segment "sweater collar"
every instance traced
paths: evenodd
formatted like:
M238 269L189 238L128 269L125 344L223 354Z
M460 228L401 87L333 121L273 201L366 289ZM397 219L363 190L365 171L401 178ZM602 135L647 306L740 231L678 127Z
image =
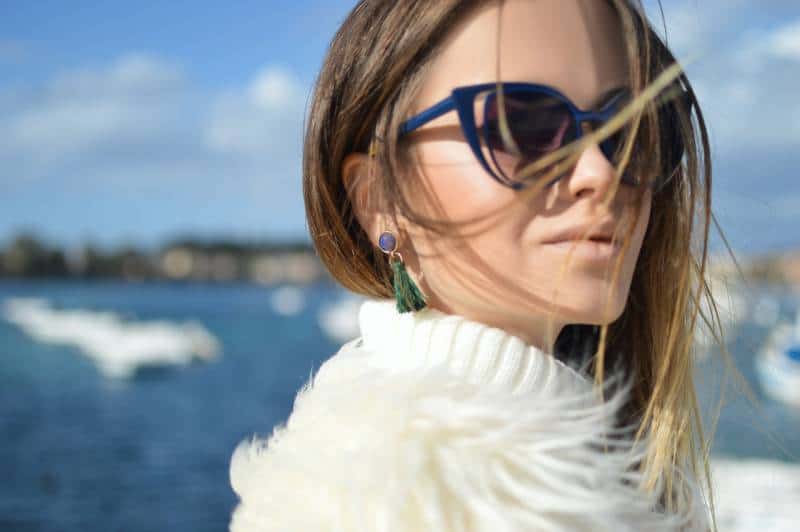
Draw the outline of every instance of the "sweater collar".
M361 306L359 316L362 344L370 354L370 364L395 372L424 370L444 366L451 373L475 384L502 387L514 393L523 393L534 389L567 387L575 391L584 391L591 387L592 381L586 376L551 355L500 329L456 315L447 314L431 308L412 313L398 314L393 300L366 300Z

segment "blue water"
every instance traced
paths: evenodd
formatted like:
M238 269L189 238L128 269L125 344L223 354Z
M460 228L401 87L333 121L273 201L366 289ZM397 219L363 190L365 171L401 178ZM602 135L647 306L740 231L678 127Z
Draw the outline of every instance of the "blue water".
M305 288L306 308L294 317L281 317L270 308L270 288L247 284L86 283L56 282L0 283L0 301L7 297L43 297L62 307L115 311L133 319L198 320L223 343L223 355L217 360L181 368L144 371L131 381L108 380L98 373L91 361L70 348L36 343L9 322L0 322L0 531L119 531L160 530L201 532L224 530L236 501L228 480L229 456L239 441L254 434L265 436L289 414L295 393L313 371L339 347L326 338L316 322L320 305L336 300L342 293L326 284ZM784 450L800 456L800 416L782 406L768 401L755 414L745 400L737 399L724 408L714 452L743 457L755 456L791 460ZM756 387L751 358L767 331L747 323L732 336L731 348L743 373ZM700 375L710 382L720 371L713 364L703 364ZM713 399L713 385L707 384L699 391L705 406Z
M272 313L268 300L270 289L252 285L194 285L50 282L38 284L0 284L0 299L10 296L41 296L65 307L110 309L136 319L197 319L222 342L224 352L219 360L182 369L148 371L132 381L109 381L98 373L90 361L69 348L36 344L8 322L0 323L0 530L119 531L133 530L214 531L225 530L235 499L228 482L228 459L237 442L255 433L267 436L274 425L288 416L295 391L336 347L327 341L316 324L318 304L337 295L328 287L307 288L309 303L305 311L289 319Z

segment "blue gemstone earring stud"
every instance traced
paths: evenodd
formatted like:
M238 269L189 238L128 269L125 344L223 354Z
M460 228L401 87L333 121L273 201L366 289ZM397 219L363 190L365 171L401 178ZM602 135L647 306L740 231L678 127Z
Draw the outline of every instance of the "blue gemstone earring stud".
M380 248L384 253L388 253L390 254L396 251L397 245L397 241L395 236L391 232L385 231L380 235L378 243Z

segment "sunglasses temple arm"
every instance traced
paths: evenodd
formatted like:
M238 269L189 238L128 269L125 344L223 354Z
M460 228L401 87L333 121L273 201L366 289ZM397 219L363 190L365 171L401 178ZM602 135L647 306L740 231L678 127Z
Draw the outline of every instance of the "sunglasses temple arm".
M455 109L455 102L452 96L450 96L432 106L404 122L400 127L399 136L402 136L443 115Z

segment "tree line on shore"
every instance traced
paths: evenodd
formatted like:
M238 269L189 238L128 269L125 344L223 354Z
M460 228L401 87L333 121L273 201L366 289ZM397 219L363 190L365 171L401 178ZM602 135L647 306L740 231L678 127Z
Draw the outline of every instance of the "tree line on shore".
M247 242L231 240L204 240L190 237L174 239L152 250L139 249L132 246L123 246L113 249L105 249L89 244L74 248L64 248L50 244L33 234L25 233L16 236L0 249L0 277L25 279L58 278L90 279L95 278L116 278L132 280L155 280L162 279L185 280L254 280L267 283L284 281L307 282L314 281L323 274L310 243L301 241L279 242Z

